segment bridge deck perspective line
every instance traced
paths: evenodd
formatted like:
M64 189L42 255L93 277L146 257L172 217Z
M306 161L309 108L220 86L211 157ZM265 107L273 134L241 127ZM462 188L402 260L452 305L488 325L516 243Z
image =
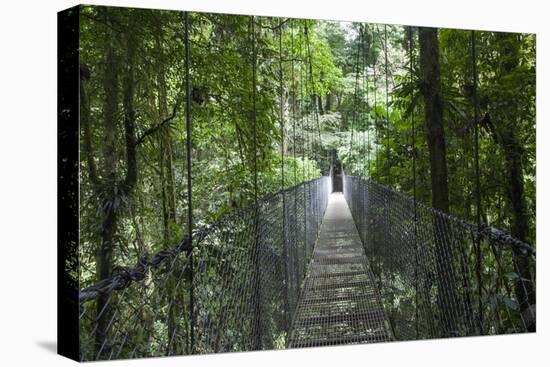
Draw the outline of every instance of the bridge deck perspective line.
M289 347L294 348L328 345L370 343L392 340L389 323L385 315L378 291L358 232L343 193L332 193L322 223L318 239L313 252L313 256L293 321L289 343Z

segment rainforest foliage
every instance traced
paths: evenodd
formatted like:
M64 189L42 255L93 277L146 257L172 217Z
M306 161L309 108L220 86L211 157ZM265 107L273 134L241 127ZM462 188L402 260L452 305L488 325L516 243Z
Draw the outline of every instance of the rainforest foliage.
M258 197L330 172L331 165L342 161L346 174L368 176L412 196L415 185L418 200L475 223L476 219L476 186L471 31L448 29L420 29L401 26L197 13L189 13L191 152L193 215L196 228L201 228L236 208L255 202L255 172ZM133 265L138 257L160 251L182 239L188 230L185 86L185 46L183 12L97 7L82 7L80 22L80 110L81 286L89 285L112 274L118 267ZM476 51L481 213L483 222L508 231L521 240L535 244L535 35L480 31L476 33ZM441 115L441 126L432 125L434 113ZM436 192L447 197L447 203L435 198ZM417 178L413 182L413 156Z

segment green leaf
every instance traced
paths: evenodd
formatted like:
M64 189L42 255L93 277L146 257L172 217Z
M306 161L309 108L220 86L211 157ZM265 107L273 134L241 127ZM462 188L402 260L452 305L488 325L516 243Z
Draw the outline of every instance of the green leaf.
M517 301L511 299L506 296L502 296L502 300L503 300L505 305L509 308L517 311L518 309L519 311L519 305Z
M505 273L505 277L509 279L510 280L514 280L519 278L519 275L516 273L514 272L510 272L506 274Z

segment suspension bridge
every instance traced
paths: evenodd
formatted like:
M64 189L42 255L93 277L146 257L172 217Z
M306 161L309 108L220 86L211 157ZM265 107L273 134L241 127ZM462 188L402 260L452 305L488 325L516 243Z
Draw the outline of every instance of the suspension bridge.
M332 178L324 176L259 200L257 205L237 210L196 234L192 251L187 239L176 245L80 292L81 312L80 320L82 360L90 360L301 347L526 332L534 329L531 305L521 305L516 294L534 292L534 280L521 278L517 264L520 257L534 263L534 252L531 247L494 228L482 228L415 202L410 198L368 179L344 176L343 193L332 192ZM479 278L475 275L476 243L489 253Z
M535 330L535 250L502 231L479 223L473 224L423 204L371 178L339 174L335 163L328 174L263 197L257 195L257 173L254 169L255 203L224 215L215 222L189 233L182 241L151 256L140 259L134 267L121 268L110 277L79 291L81 360L94 360L306 347L528 332ZM187 158L191 158L189 101L187 97ZM187 92L189 96L189 56L187 43ZM189 205L189 228L193 228L191 204ZM189 180L188 195L191 203L191 184ZM253 56L254 77L256 61Z

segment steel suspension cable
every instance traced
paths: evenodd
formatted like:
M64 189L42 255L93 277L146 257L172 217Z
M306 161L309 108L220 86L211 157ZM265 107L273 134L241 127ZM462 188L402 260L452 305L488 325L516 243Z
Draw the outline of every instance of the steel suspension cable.
M308 30L307 21L304 20L304 32L306 51L307 65L307 69L308 77L306 83L306 94L309 99L309 104L311 104L311 101L314 101L313 105L313 109L315 112L317 105L315 99L315 87L313 84L313 65L311 59L311 51L309 47L309 34ZM311 151L314 157L319 158L319 154L313 151L313 139L310 134L310 140L312 146ZM308 116L312 109L310 106L308 109ZM311 88L309 91L308 82L309 81ZM316 115L314 111L314 120ZM309 133L314 135L312 131Z
M308 182L311 174L311 165L309 159L309 155L307 151L308 147L308 132L305 132L304 121L309 125L309 120L307 114L304 120L304 77L304 65L303 46L304 42L303 37L303 32L299 32L299 44L300 66L300 112L302 136L302 148L304 160L303 166L304 170L304 180ZM308 231L307 210L308 192L307 194L308 185L304 185L303 191L304 193L304 197L302 209L303 209L303 224L304 228L303 235L303 256L306 257L308 252L307 245L307 235ZM307 177L305 174L306 163L307 165ZM307 112L307 105L306 107L306 114ZM307 161L305 160L307 155Z
M362 114L363 118L362 123L363 127L362 138L362 146L361 155L362 159L361 176L365 176L365 156L366 158L365 151L366 147L365 136L368 129L368 123L366 115L367 108L366 107L365 96L362 96ZM366 62L365 41L366 43L364 31L363 24L360 25L361 30L362 40L361 46L362 50L362 72L363 76L362 80L363 92L364 94L366 90Z
M260 252L259 243L259 222L258 199L258 189L257 158L258 154L257 149L257 108L256 103L257 81L257 63L255 21L255 16L250 16L250 28L252 45L252 105L253 139L253 149L254 157L253 161L254 175L254 233L254 276L255 280L254 285L254 323L253 329L256 336L255 345L255 349L261 349L262 345L261 305L261 281L259 265Z
M389 73L388 68L388 59L387 36L387 25L384 23L384 40L383 44L385 63L384 61L385 73L385 108L386 114L385 123L386 145L386 155L384 164L386 169L386 185L391 186L391 182L390 149L389 115L389 90L388 77ZM392 206L391 201L392 197L390 192L384 207L384 211L388 225L386 227L386 245L392 242L392 221L391 210ZM393 272L395 264L394 262L395 254L391 254L390 259L390 272ZM392 288L393 286L393 278L391 275L389 283ZM394 323L392 319L390 319L390 326L394 329Z
M363 28L363 89L365 94L363 104L364 111L363 112L364 123L363 140L363 177L367 176L366 172L368 165L368 146L369 138L368 140L369 128L369 115L368 117L369 107L368 75L367 54L367 35L366 24Z
M282 61L283 53L282 40L283 36L282 25L282 21L280 17L279 20L279 80L280 96L279 107L279 120L280 124L281 144L281 190L284 190L285 186L285 169L284 158L285 136L285 129L283 105L284 101L283 70L283 65Z
M377 67L378 55L374 58L373 69L373 73L374 95L374 119L376 142L377 147L375 156L376 168L376 179L379 180L380 176L380 162L379 153L378 149L380 144L380 131L378 122L377 99L377 73L376 75ZM376 24L376 33L375 33L374 28L373 24L373 36L372 45L375 45L374 39L375 35L379 36L379 28Z
M369 99L369 89L368 66L368 55L370 50L369 43L369 38L368 34L369 26L367 22L366 25L365 35L366 41L366 49L364 57L365 69L366 96L366 106L367 114L366 112L367 132L367 172L370 179L370 167L371 159L370 155L371 151L370 134L370 113L371 111Z
M309 71L311 87L311 92L313 96L314 103L314 117L317 129L318 141L318 150L322 148L322 144L320 124L319 119L318 112L317 99L316 90L313 77L313 61L311 52L310 48L309 33L307 23L305 25L305 34L307 51L308 55L309 65ZM317 157L319 166L321 163L321 157L320 159L321 154L317 151ZM324 158L326 162L326 157L324 157Z
M360 39L357 43L356 55L355 66L355 72L354 95L354 99L353 112L351 129L350 142L350 159L353 159L354 132L355 127L357 118L357 107L358 103L357 101L358 91L359 69L360 42ZM353 172L354 176L357 168L357 162Z
M313 75L313 67L310 46L308 26L307 20L304 20L304 30L305 42L309 71L309 81L311 84L311 94L308 90L307 81L306 84L306 95L308 95L309 103L313 103L313 108L308 108L308 120L311 121L311 110L313 110L313 118L316 123L319 136L319 144L316 150L314 151L315 134L311 126L308 122L310 129L310 149L315 162L321 167L321 163L319 148L321 144L321 140L318 116L317 105ZM317 201L314 197L310 203L310 209L317 213ZM310 189L309 194L313 193Z
M308 31L307 22L308 21L304 20L304 41L306 49L306 54L307 64L306 75L309 74L306 80L305 85L306 95L308 99L306 114L307 125L309 130L308 132L309 138L309 149L312 157L319 161L319 155L313 150L314 144L314 139L315 134L311 126L311 110L312 112L311 104L313 100L313 111L316 107L314 90L313 83L313 67L311 63L311 54L309 48L309 38ZM311 83L311 92L308 86L308 82Z
M418 232L417 224L418 220L417 215L417 188L416 165L416 137L414 107L411 110L411 145L412 165L413 187L413 236L415 256L415 268L414 272L415 286L415 335L418 339L418 262L418 245L417 240ZM408 26L409 56L410 78L411 85L414 85L414 63L413 46L414 48L412 33L412 27ZM414 88L411 88L411 104L413 103L414 97Z
M289 252L287 234L287 215L285 185L285 166L284 162L285 144L285 137L284 104L283 64L283 47L282 43L283 33L283 24L281 18L279 18L279 31L278 35L279 39L279 86L280 90L279 117L281 140L281 181L282 203L282 240L283 246L285 290L284 295L285 319L285 326L288 335L290 332L290 306L289 283L289 269L288 262L290 257Z
M290 39L291 55L291 77L292 99L292 106L291 110L292 116L293 143L293 155L294 177L294 185L298 184L297 183L297 172L296 149L296 90L295 86L294 63L294 26L293 19L290 19L290 29L291 35Z
M304 127L303 98L303 58L302 49L303 41L302 34L300 31L299 36L299 46L300 64L299 62L300 70L300 120L302 139L302 152L303 160L302 164L303 168L303 178L306 179L309 177L310 170L309 163L309 159L306 160L307 140L307 134ZM307 177L306 174L306 165L307 167Z
M477 232L475 240L476 252L476 275L478 286L479 330L481 335L483 335L483 318L482 295L481 270L481 251L480 234L482 225L481 216L481 199L480 180L479 157L478 105L477 86L477 61L476 38L476 34L473 29L471 32L471 57L472 67L473 91L474 133L474 162L475 174L476 196L476 210Z
M186 129L187 181L188 219L187 217L189 248L190 248L189 257L190 286L189 288L190 310L190 337L191 353L194 353L194 292L193 281L194 277L193 260L193 216L192 193L191 138L191 134L190 91L190 53L189 30L189 19L188 12L184 12L184 32L185 54L185 107Z
M257 110L256 106L257 72L256 38L255 31L255 18L256 17L252 16L250 21L251 25L252 41L252 105L253 133L253 147L254 155L253 162L254 176L253 180L254 184L254 198L256 205L258 200L258 186L257 163Z
M391 185L391 177L390 154L390 134L389 129L390 125L389 116L389 88L388 77L389 73L388 68L388 59L387 36L387 26L385 23L384 28L384 44L385 66L385 78L386 100L386 135L386 163L385 163L387 170L386 184Z
M290 19L290 36L291 58L291 77L292 99L292 119L293 141L293 154L294 176L294 185L298 185L297 178L297 171L296 148L296 89L294 57L294 24L293 19ZM297 242L293 245L293 252L296 252L298 247L298 199L297 190L293 190L294 203L293 207L294 217L293 215L294 223L294 235L293 240ZM292 320L290 323L292 324Z

